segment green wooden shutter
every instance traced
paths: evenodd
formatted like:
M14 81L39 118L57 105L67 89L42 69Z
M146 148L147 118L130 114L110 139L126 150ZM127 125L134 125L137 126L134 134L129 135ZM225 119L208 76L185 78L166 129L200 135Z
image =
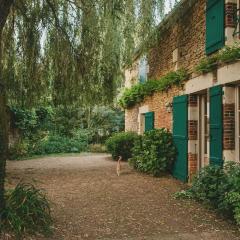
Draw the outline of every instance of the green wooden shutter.
M225 13L224 6L224 0L208 0L207 2L206 17L206 53L209 54L213 53L221 48L225 45L225 34L224 17Z
M173 169L173 176L178 179L182 181L187 182L188 178L188 96L186 95L182 95L184 96L179 96L174 98L173 103L173 139L178 151L177 158L174 164Z
M222 103L222 99L223 91L221 86L218 86L210 88L210 164L222 166L223 164L223 155L222 157L223 149L223 120Z
M149 131L154 129L154 112L149 112L145 114L145 131Z

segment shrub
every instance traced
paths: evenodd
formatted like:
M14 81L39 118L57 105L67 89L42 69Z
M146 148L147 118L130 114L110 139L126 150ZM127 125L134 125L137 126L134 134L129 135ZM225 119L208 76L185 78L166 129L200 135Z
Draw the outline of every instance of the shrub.
M213 205L216 207L219 205L221 196L224 195L224 189L222 185L223 182L226 182L226 177L222 167L218 166L207 166L199 172L198 176L195 177L190 191L194 197L200 201L202 201Z
M20 158L26 157L28 155L29 149L29 144L28 142L24 140L20 140L20 141L9 147L8 156L9 160L16 160Z
M240 225L240 164L230 162L225 165L224 168L217 166L208 166L201 170L198 176L196 176L190 189L184 192L177 193L175 197L181 197L185 198L186 196L208 204L212 206L225 215L235 219L236 223Z
M132 149L134 145L135 140L139 137L138 136L136 133L130 132L120 132L122 133L117 133L115 134L106 141L106 145L108 152L110 152L115 160L120 156L122 156L123 160L127 160L132 157Z
M89 147L89 152L96 153L106 153L106 149L105 145L99 144L90 144Z
M176 156L176 149L173 142L172 134L166 129L157 129L159 130L154 130L146 132L145 134L135 141L135 144L133 150L133 156L131 160L130 159L130 164L138 170L142 172L153 174L155 176L159 176L161 173L172 170L171 169Z
M5 231L9 231L14 233L17 239L21 239L23 235L28 234L33 234L38 233L42 234L46 236L52 233L52 226L53 222L52 220L49 202L46 197L44 193L40 190L36 189L33 185L21 183L16 186L15 189L6 193L6 205L5 209L0 216L2 220L0 223L1 230Z
M43 141L33 150L32 154L35 155L49 154L56 153L78 153L84 151L86 151L88 146L88 142L86 138L70 138L56 135L54 135Z

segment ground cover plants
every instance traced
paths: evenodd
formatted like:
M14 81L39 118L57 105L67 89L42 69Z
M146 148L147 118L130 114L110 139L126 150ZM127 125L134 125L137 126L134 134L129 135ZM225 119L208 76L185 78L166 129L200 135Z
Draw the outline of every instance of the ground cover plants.
M211 206L216 209L222 214L231 218L234 219L237 224L240 225L240 163L228 162L223 168L219 166L208 166L201 170L198 175L194 178L192 185L188 190L176 193L176 197L181 198L187 198L194 199L201 202Z
M6 205L3 211L0 215L1 222L0 223L0 232L6 232L13 233L17 239L21 239L27 234L43 234L44 236L48 236L52 234L52 228L53 222L51 214L50 204L43 191L36 188L33 185L24 183L20 183L12 190L8 190L5 195Z

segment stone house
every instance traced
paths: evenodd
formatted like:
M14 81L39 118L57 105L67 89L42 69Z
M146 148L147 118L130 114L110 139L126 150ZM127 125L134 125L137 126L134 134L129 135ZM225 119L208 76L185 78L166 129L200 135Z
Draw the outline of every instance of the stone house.
M160 38L157 44L143 56L136 56L131 66L125 70L125 87L129 88L139 82L144 82L150 79L158 79L169 72L182 68L186 69L190 76L183 87L175 86L164 92L156 92L151 96L145 97L143 101L125 110L125 125L126 131L134 131L140 134L152 128L167 128L173 132L175 142L178 149L178 156L174 168L174 176L183 181L188 181L203 167L209 164L217 164L221 165L226 161L239 161L240 148L240 61L236 61L226 64L220 64L213 70L204 74L197 74L194 70L201 60L207 56L211 56L217 53L225 46L230 46L239 40L239 16L240 0L182 0L177 6L160 24L158 28Z

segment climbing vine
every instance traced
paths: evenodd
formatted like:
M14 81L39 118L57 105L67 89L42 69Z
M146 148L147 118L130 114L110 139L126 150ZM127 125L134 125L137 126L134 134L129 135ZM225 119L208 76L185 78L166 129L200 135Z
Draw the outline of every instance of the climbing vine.
M218 65L224 64L228 63L233 62L240 59L240 45L238 44L236 44L232 46L227 46L217 53L211 56L209 56L201 60L197 66L195 68L195 72L197 73L204 74L213 71L213 70L217 69Z
M172 87L173 86L180 86L188 77L187 71L184 69L180 69L180 70L169 72L168 74L157 80L150 80L144 83L139 83L135 85L129 89L125 89L125 90L119 100L119 105L123 108L130 108L137 104L137 103L141 103L144 99L145 97L150 96L154 93L158 91L165 91Z

